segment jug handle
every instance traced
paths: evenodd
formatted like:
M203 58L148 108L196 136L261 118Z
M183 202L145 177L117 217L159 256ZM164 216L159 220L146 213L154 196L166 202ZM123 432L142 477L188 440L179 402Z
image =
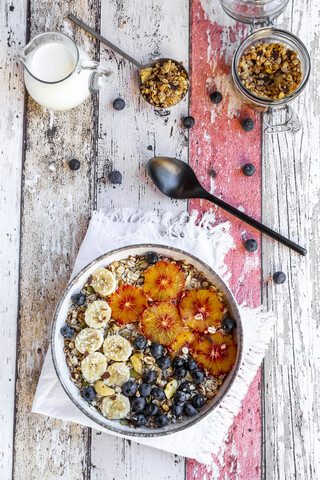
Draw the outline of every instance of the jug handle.
M90 60L82 60L80 63L80 69L89 70L93 71L90 77L89 82L89 87L90 93L94 93L98 92L101 88L107 84L112 82L114 79L114 75L113 71L105 68L98 62Z

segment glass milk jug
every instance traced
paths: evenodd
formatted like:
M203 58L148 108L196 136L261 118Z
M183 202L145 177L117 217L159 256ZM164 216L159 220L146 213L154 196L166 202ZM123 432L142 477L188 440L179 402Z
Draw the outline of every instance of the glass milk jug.
M91 60L86 52L81 48L66 34L59 32L46 32L36 36L18 53L17 58L24 66L24 79L27 90L33 99L42 106L57 111L69 110L81 104L91 93L95 93L102 87L113 80L114 76L111 70L104 68L97 62Z

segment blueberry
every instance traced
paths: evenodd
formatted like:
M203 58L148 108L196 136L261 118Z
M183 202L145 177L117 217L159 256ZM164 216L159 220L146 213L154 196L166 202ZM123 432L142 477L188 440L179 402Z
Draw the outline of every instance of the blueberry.
M186 363L186 368L190 371L194 371L192 370L198 369L198 365L195 359L191 358L188 358L187 362Z
M171 366L171 362L169 357L165 356L161 356L161 357L156 359L156 362L158 366L161 370L165 370L169 368Z
M219 104L222 100L222 98L223 98L221 93L217 91L211 93L210 98L211 102L215 104Z
M144 397L134 397L131 402L132 410L136 412L141 412L145 409L146 403L146 401Z
M223 329L229 332L231 332L236 326L236 321L234 319L227 317L229 318L225 318L222 322L222 325Z
M130 381L125 382L122 387L122 392L125 396L129 397L134 396L137 390L137 385L134 381L128 380Z
M275 283L280 284L284 283L286 280L286 276L284 272L280 271L273 273L273 279Z
M122 180L122 174L118 171L112 171L108 174L108 178L110 182L110 183L116 185L116 184L120 184Z
M155 418L154 420L155 424L159 427L163 427L167 425L168 425L168 418L163 414L158 414Z
M158 255L154 252L149 252L146 257L148 263L152 265L157 263L159 259Z
M147 340L142 336L138 336L134 339L133 344L134 348L137 350L144 350L146 348L147 344Z
M156 358L160 357L162 356L164 352L164 346L156 342L153 342L150 347L150 351L153 357Z
M124 109L126 104L125 105L125 101L121 98L118 98L113 101L113 108L119 111L123 110Z
M173 399L176 404L184 404L186 400L186 393L182 391L177 391L174 396Z
M64 325L66 326L62 327L60 331L63 336L64 337L68 339L72 339L75 334L75 330L74 328L69 326L70 325Z
M192 116L188 116L183 119L183 125L187 128L192 128L195 124L195 120Z
M205 400L203 396L198 393L194 395L191 400L193 406L198 409L203 407L204 403L205 405Z
M183 358L178 356L179 357L175 357L172 362L172 366L175 368L178 368L184 366L185 362Z
M186 377L187 373L187 370L185 368L181 367L180 367L176 369L175 368L174 375L177 378L181 378L181 379Z
M151 393L151 385L150 385L146 383L143 383L139 385L139 391L141 396L144 397L148 397Z
M256 240L252 239L248 239L247 241L246 239L245 246L244 244L246 250L249 252L253 252L257 250L258 248L258 244Z
M186 416L191 417L197 414L197 411L192 404L188 403L186 403L184 407L184 412Z
M82 395L84 399L88 402L90 402L94 400L96 396L96 393L93 387L89 386L90 387L86 387L82 392Z
M242 170L244 174L245 175L249 177L253 175L255 172L255 166L249 163L243 166Z
M178 391L180 391L184 392L188 394L192 391L190 389L191 383L187 381L182 383L181 384L178 388Z
M248 132L252 131L255 125L253 120L251 118L247 118L242 121L242 127L244 131Z
M153 398L159 401L160 401L164 400L165 396L164 390L158 387L154 387L156 388L153 388L151 393Z
M144 373L143 378L143 382L150 385L154 384L157 378L157 376L156 372L152 370L148 370L148 371Z
M147 419L144 414L139 413L135 413L137 414L133 414L132 417L133 424L137 427L145 426L147 423Z
M193 370L191 373L191 375L193 379L194 383L199 384L203 382L205 377L204 373L200 370Z
M145 413L149 416L153 416L157 415L159 411L159 406L154 403L151 402L147 404L145 408Z
M77 293L71 296L71 298L72 302L77 306L82 306L84 305L86 300L86 296L82 293Z
M173 416L177 418L182 416L183 412L183 408L182 405L173 405L171 408L171 412Z
M80 167L80 161L76 159L71 159L68 163L68 165L70 169L70 170L75 171L79 169Z

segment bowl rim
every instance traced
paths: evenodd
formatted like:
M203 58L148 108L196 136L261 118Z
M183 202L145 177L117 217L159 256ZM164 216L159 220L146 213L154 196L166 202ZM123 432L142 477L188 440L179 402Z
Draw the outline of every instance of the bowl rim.
M151 438L174 434L193 426L204 419L218 407L228 394L238 374L242 362L243 352L243 330L242 321L238 305L233 295L228 286L218 274L205 262L194 255L177 248L160 244L134 244L112 250L101 255L82 268L72 280L68 284L61 296L54 312L51 328L50 337L51 352L54 368L59 381L65 392L74 405L87 417L92 421L101 427L123 436ZM116 427L117 423L113 426L107 425L101 420L96 419L91 413L85 409L74 395L69 390L67 385L60 374L56 352L56 347L55 336L57 321L60 313L60 309L67 296L82 275L95 264L112 255L121 253L135 248L154 249L158 248L168 250L173 253L176 252L186 256L200 263L221 281L228 294L233 301L237 316L240 321L237 322L237 329L239 329L239 341L237 345L237 361L233 368L234 368L231 380L219 399L205 412L201 412L186 424L186 422L182 422L174 431L169 431L164 428L158 428L150 429L150 433L129 428L126 432Z

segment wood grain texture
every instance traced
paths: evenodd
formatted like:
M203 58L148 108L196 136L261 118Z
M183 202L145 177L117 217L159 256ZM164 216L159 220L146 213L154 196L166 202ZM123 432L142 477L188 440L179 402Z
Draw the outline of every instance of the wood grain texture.
M23 144L24 100L24 88L14 56L17 51L25 41L25 23L26 11L23 5L19 9L14 7L11 1L3 1L0 7L0 23L2 27L0 33L0 114L1 118L0 141L0 164L1 168L0 183L0 283L2 287L0 291L0 350L3 354L0 370L0 374L2 389L0 397L0 412L1 424L0 447L0 478L4 479L11 478L12 470L14 407L15 377L16 359L15 361L18 303L19 262L20 228L20 194Z
M191 114L196 118L196 125L190 132L190 163L196 171L203 186L212 193L257 219L260 220L261 198L261 145L260 118L245 106L235 88L231 76L231 61L234 51L248 31L247 27L237 24L226 16L219 5L206 0L192 1L191 28L191 74L193 80L191 94ZM205 478L226 480L230 478L252 480L259 479L261 475L261 396L260 373L258 373L244 400L242 408L229 431L228 440L213 457L214 463L211 469L192 461L188 461L187 480ZM257 239L260 247L260 233L206 201L190 201L190 207L202 212L211 209L215 212L218 221L230 220L235 247L226 257L226 261L230 286L239 303L246 301L247 305L254 307L260 305L260 261L261 247L254 253L247 253L243 242L249 238ZM256 125L252 132L244 132L240 122L247 117L254 118ZM253 177L246 177L242 172L242 168L247 163L255 164L256 172ZM217 90L223 94L223 101L218 105L213 105L210 101L210 93Z
M101 62L110 64L118 76L112 85L100 92L99 114L98 161L96 199L97 208L107 210L114 207L123 207L140 208L144 211L157 209L178 214L187 208L187 202L171 200L158 192L147 177L145 166L149 158L157 155L174 156L188 161L188 137L180 119L188 113L188 98L184 99L180 104L164 112L166 116L160 116L160 111L145 102L139 93L137 69L105 47L101 46ZM114 43L142 62L147 62L158 57L171 57L183 62L188 67L188 41L189 9L187 0L169 1L144 0L139 2L139 7L119 1L113 2L101 2L101 33ZM108 478L116 480L145 478L181 480L185 478L185 462L183 458L141 445L93 431L91 460L94 467L92 471L92 480ZM112 170L118 170L124 175L121 185L113 186L104 178ZM112 101L119 96L127 102L124 111L115 111L112 107ZM106 451L112 460L110 464L106 459Z
M302 123L302 130L295 135L282 135L265 138L263 148L263 220L308 249L307 257L302 257L279 245L263 241L263 302L278 314L274 338L265 361L265 380L264 393L265 415L265 475L267 479L290 480L294 478L308 480L320 479L320 447L319 430L320 426L319 395L320 348L319 325L319 282L320 278L319 259L319 200L320 178L319 172L320 128L320 101L318 91L318 83L320 51L319 30L319 1L294 0L286 11L280 24L299 36L306 45L311 55L312 74L305 92L292 104ZM286 284L275 285L270 277L277 270L283 270L287 276Z
M68 281L76 254L84 234L92 206L92 195L95 121L93 97L76 110L63 113L46 112L28 97L26 117L25 160L23 175L23 199L21 232L20 307L16 393L16 413L14 463L14 478L36 480L43 478L54 480L58 478L80 479L88 477L88 436L87 429L77 425L59 421L30 413L34 393L48 343L49 328L56 303ZM29 37L43 31L61 29L73 33L64 18L72 6L68 2L60 3L37 0L30 3ZM97 9L97 3L78 0L77 13L87 20L93 18ZM73 37L94 57L95 53L94 42L77 30ZM82 167L76 172L71 172L66 162L72 158L79 158Z

